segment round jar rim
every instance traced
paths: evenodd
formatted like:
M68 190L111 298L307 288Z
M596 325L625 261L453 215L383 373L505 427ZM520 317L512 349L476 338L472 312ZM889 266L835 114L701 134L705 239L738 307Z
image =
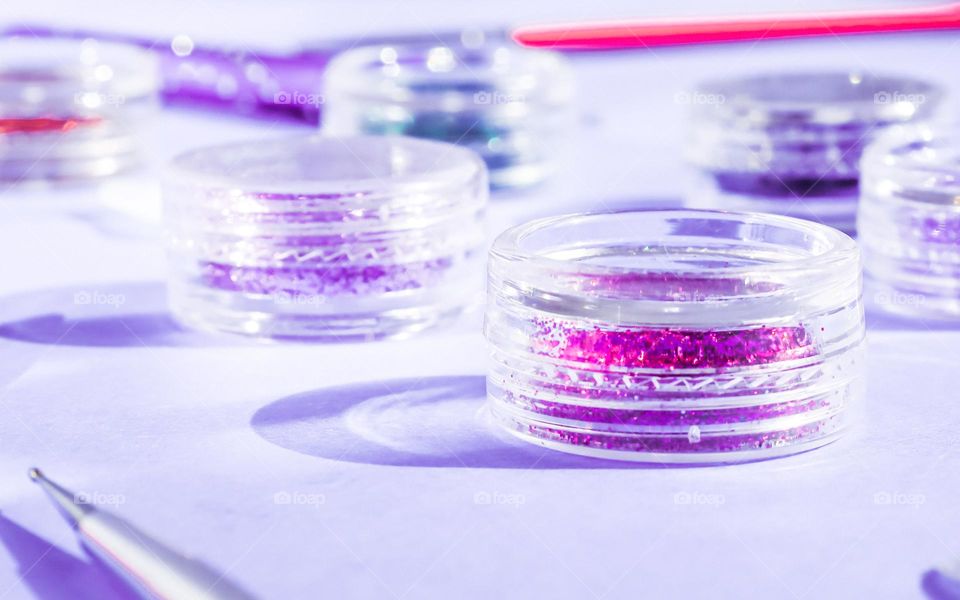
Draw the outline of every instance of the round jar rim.
M96 92L123 95L125 101L155 95L160 87L159 60L150 50L128 44L90 39L84 40L17 37L0 40L0 93L9 87L18 93L23 89L24 81L4 82L3 75L29 68L47 69L52 75L63 68L65 59L69 59L67 66L77 66L91 69L89 80L70 76L61 80L39 81L32 85L40 87L62 86L65 94L73 100L75 94L83 92ZM109 67L97 73L96 68L100 66ZM78 89L78 83L83 83L84 87Z
M832 265L858 260L859 250L855 241L846 234L826 225L797 218L771 214L690 209L628 209L611 211L576 213L538 219L510 228L499 235L491 247L491 254L506 261L527 263L553 271L575 271L582 275L608 276L613 275L662 274L678 275L676 268L627 267L593 264L544 256L523 248L524 241L532 235L557 226L592 219L610 218L619 215L648 215L659 218L682 217L716 218L721 220L738 219L746 223L765 225L778 225L820 238L828 247L820 254L791 260L739 266L714 267L696 275L705 278L718 278L749 274L787 272L801 268L808 271L827 268Z
M250 140L203 147L179 154L168 164L165 174L167 180L198 188L237 190L244 194L330 195L332 199L363 206L367 200L405 193L428 192L468 185L478 177L485 177L485 164L475 152L452 144L402 136L359 136L337 137L314 134L300 135L263 140ZM288 178L277 175L270 177L243 176L229 171L240 166L279 164L284 154L292 158L307 146L329 145L341 157L369 171L368 175L312 179L305 177ZM417 172L376 175L354 152L356 145L368 144L384 150L419 154L418 159L431 164ZM231 153L240 153L233 164L229 163Z
M960 159L960 125L951 125L942 127L925 124L894 128L882 134L865 151L862 161L864 173L872 178L880 178L891 181L901 192L908 190L920 193L909 194L911 200L935 205L956 206L956 199L960 194ZM938 157L930 151L938 148L953 151L953 156Z
M707 104L706 108L716 107L717 117L734 120L742 119L745 125L763 126L780 122L789 125L799 122L827 125L838 125L861 122L868 128L875 121L901 122L917 118L917 113L932 112L945 94L942 87L921 78L891 73L867 74L838 70L810 70L742 75L708 80L695 87L695 93L723 97L722 103ZM870 89L862 96L831 99L800 99L789 96L786 86L799 85L809 89L812 79L835 78L849 81L852 86L870 85ZM750 88L776 81L774 88L784 95L780 98L764 98Z
M556 53L509 45L496 39L476 46L460 43L450 44L439 41L435 43L417 42L354 47L335 56L326 70L324 81L327 92L342 91L355 96L388 100L392 102L415 105L426 101L422 92L411 93L402 85L392 87L381 85L386 81L403 81L387 73L376 72L370 68L380 65L383 70L397 64L384 62L382 52L387 49L393 49L397 63L415 57L423 56L422 65L431 49L447 49L454 53L456 64L454 69L467 73L467 79L482 81L484 74L492 74L495 91L524 96L522 100L510 99L511 102L532 100L542 94L538 90L545 87L551 90L564 86L570 78L565 62ZM476 70L462 64L458 53L473 55L479 54L493 56L499 52L505 52L516 65L501 73L491 73L487 65ZM419 77L413 77L410 81L417 81ZM443 94L456 95L448 91Z

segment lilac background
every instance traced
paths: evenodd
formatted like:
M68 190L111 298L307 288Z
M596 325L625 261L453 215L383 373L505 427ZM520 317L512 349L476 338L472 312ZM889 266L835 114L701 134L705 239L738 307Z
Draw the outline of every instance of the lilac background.
M569 457L504 439L485 424L482 409L485 352L476 312L453 329L405 342L334 346L263 344L178 330L164 313L162 252L158 244L158 191L149 176L114 181L98 189L54 193L23 188L3 189L0 203L0 504L0 598L109 598L103 573L86 565L70 532L26 476L27 467L38 465L65 485L88 493L168 542L205 559L257 594L270 598L555 597L921 597L921 577L934 566L960 561L957 452L960 417L955 381L960 354L959 331L871 317L868 400L861 429L826 449L782 460L719 468L648 468ZM582 93L577 145L562 176L528 194L498 199L490 213L491 232L538 214L669 202L689 185L680 161L683 107L674 96L704 75L755 70L781 64L922 73L954 86L959 37L940 34L763 44L578 57L576 67ZM628 15L824 8L835 2L659 3L641 6L622 0L593 3L388 1L271 2L268 9L250 2L89 2L5 1L2 25L30 21L165 36L186 32L200 40L282 49L315 37ZM245 121L198 112L168 111L150 126L156 161L193 145L295 131L295 124Z

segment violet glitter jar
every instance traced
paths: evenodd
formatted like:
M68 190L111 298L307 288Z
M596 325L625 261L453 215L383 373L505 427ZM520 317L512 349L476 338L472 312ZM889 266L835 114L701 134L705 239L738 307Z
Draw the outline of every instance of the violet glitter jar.
M910 78L839 72L759 75L705 83L689 96L691 119L688 159L705 174L690 199L698 206L728 210L756 211L787 215L822 222L850 233L854 230L860 157L867 144L886 127L931 118L941 101L942 91L934 85Z
M324 77L324 132L334 135L404 135L454 143L474 150L486 161L492 186L499 188L527 186L543 180L551 172L573 122L571 108L573 88L572 72L561 55L545 51L526 49L499 41L486 41L480 36L465 35L460 44L404 44L360 47L344 52L332 61Z
M852 411L862 396L862 349L864 334L859 250L849 236L824 225L782 216L688 210L663 210L575 215L537 220L500 235L490 252L485 330L492 356L487 389L494 418L518 437L557 450L593 456L649 462L682 463L730 462L780 456L818 447L835 439L850 424Z
M401 137L328 138L309 136L263 142L234 144L192 151L174 160L164 190L165 219L168 228L172 274L169 289L171 308L179 319L192 325L260 336L335 339L394 337L414 332L456 315L477 296L482 283L471 275L481 270L482 214L488 194L485 165L474 153L453 145Z
M864 157L858 225L864 256L869 296L873 304L889 312L925 318L960 320L960 153L960 132L953 130L940 131L927 127L911 127L890 132L870 147Z
M52 182L89 179L116 174L138 166L141 161L141 150L138 141L140 126L156 111L159 76L156 59L149 51L120 44L103 43L93 40L77 41L14 37L0 40L0 182Z

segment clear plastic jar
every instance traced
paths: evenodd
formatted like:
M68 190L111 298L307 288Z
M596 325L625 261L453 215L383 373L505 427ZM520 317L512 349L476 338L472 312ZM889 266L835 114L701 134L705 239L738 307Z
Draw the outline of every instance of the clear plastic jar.
M148 50L91 40L80 41L27 38L0 39L0 182L81 180L111 175L137 167L142 159L137 137L139 126L157 107L159 77L157 60Z
M868 149L863 161L863 176L858 221L859 236L864 255L869 299L878 307L893 313L924 318L960 320L960 203L960 133L956 129L940 131L925 126L892 131Z
M169 292L173 314L189 325L269 337L302 337L337 340L354 338L369 339L401 336L449 319L475 299L483 283L474 274L482 269L482 213L488 196L485 166L474 153L452 145L400 137L325 138L308 136L288 139L227 145L193 151L175 158L165 183L164 208L169 237L171 273Z
M526 186L543 180L550 172L572 122L571 102L573 86L571 71L560 54L522 48L504 43L465 39L463 44L437 45L410 44L360 47L345 52L333 60L324 77L323 131L333 135L405 135L459 144L477 152L486 162L494 188Z
M862 397L862 347L864 336L859 250L848 236L823 225L783 216L686 210L586 214L543 219L511 229L500 236L490 252L485 333L493 354L487 389L494 417L518 437L560 451L610 458L665 463L731 462L779 456L818 447L835 439L851 423L851 409Z
M838 72L759 75L704 83L691 96L691 136L687 158L704 174L691 194L691 207L767 212L818 221L851 233L855 228L860 158L866 145L887 127L932 118L941 102L942 90L931 84L910 78Z

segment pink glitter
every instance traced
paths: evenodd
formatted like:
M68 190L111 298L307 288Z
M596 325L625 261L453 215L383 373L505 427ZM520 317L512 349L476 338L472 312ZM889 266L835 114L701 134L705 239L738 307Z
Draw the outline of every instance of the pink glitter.
M670 426L683 427L754 422L830 408L836 399L829 396L820 396L813 398L748 406L741 406L728 408L654 409L638 409L634 403L628 408L615 408L588 406L536 399L518 395L506 395L500 400L524 411L548 417L588 423L605 423L620 426Z
M523 435L546 441L596 449L644 453L687 454L743 451L781 447L808 442L826 438L843 427L843 415L832 416L799 426L765 432L729 433L714 435L704 435L693 442L687 433L647 434L611 433L600 431L575 430L553 425L532 422L505 415L498 415L507 427Z
M714 331L640 328L608 329L597 327L585 328L568 321L537 318L534 322L532 349L534 353L566 361L607 367L646 368L663 370L741 367L803 358L814 356L818 350L804 327L760 327L747 329Z

